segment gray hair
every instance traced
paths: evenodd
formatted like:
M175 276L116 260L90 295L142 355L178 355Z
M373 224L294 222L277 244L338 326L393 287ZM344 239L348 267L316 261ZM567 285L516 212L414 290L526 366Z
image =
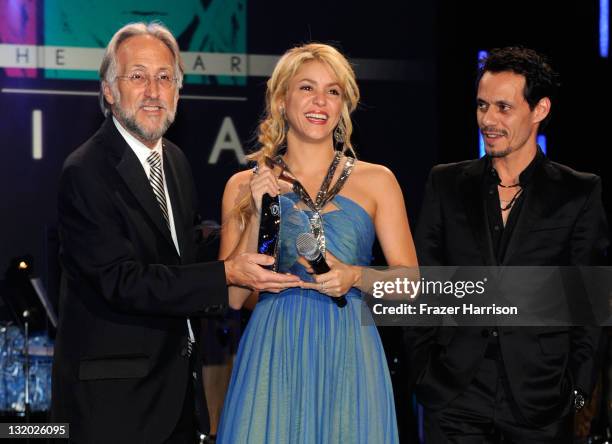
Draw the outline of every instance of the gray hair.
M169 30L163 24L156 22L146 23L140 22L126 24L114 34L106 48L99 71L99 75L101 82L101 86L99 96L100 106L105 116L109 115L111 111L110 105L106 100L104 96L104 83L112 85L116 78L117 72L117 51L121 43L133 36L144 35L150 35L156 38L166 45L172 53L175 63L174 69L177 80L178 89L182 88L184 72L184 64L180 54L179 46L175 38Z

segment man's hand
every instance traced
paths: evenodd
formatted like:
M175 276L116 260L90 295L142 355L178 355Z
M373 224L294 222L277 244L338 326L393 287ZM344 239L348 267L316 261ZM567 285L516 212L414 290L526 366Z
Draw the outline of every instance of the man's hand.
M245 287L258 291L279 292L287 288L292 287L300 286L302 282L299 277L289 274L283 274L274 272L263 268L263 266L272 265L275 259L270 256L252 253L242 253L230 258L224 262L227 284L236 286ZM240 309L249 293L239 296L230 292L230 298L229 305L234 309Z

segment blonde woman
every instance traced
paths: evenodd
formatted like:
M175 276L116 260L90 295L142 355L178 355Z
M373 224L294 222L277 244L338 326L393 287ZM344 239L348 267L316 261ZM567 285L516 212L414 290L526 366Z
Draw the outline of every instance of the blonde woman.
M415 266L417 262L401 190L392 172L385 167L356 160L350 139L352 131L350 115L358 103L359 93L353 70L345 57L332 47L324 44L307 44L290 50L280 59L267 83L266 114L259 127L260 149L250 156L257 165L256 170L239 172L229 180L224 193L221 256L256 250L262 195L281 196L281 225L278 261L279 272L292 272L307 282L300 288L262 292L240 344L219 428L219 443L394 443L398 441L393 395L383 348L375 326L362 326L359 284L362 268L370 264L372 243L377 235L389 265ZM329 272L312 277L310 267L297 252L295 242L298 235L305 232L313 233L331 268ZM335 303L341 296L349 302L343 307ZM233 287L229 291L244 292L248 289Z

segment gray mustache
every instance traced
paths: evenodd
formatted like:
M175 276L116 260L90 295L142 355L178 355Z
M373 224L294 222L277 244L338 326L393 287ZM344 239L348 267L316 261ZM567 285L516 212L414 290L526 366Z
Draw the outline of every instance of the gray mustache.
M150 106L154 106L159 107L163 109L165 109L167 108L165 104L161 102L141 102L140 105L140 107Z

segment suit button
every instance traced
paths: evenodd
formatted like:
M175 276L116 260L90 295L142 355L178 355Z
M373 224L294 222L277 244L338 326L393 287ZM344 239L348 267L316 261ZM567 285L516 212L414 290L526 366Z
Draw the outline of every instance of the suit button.
M485 338L489 336L489 331L487 329L483 329L482 331L481 329L481 335L484 339Z
M497 330L493 330L492 334L495 338L496 337L498 336L498 332Z

